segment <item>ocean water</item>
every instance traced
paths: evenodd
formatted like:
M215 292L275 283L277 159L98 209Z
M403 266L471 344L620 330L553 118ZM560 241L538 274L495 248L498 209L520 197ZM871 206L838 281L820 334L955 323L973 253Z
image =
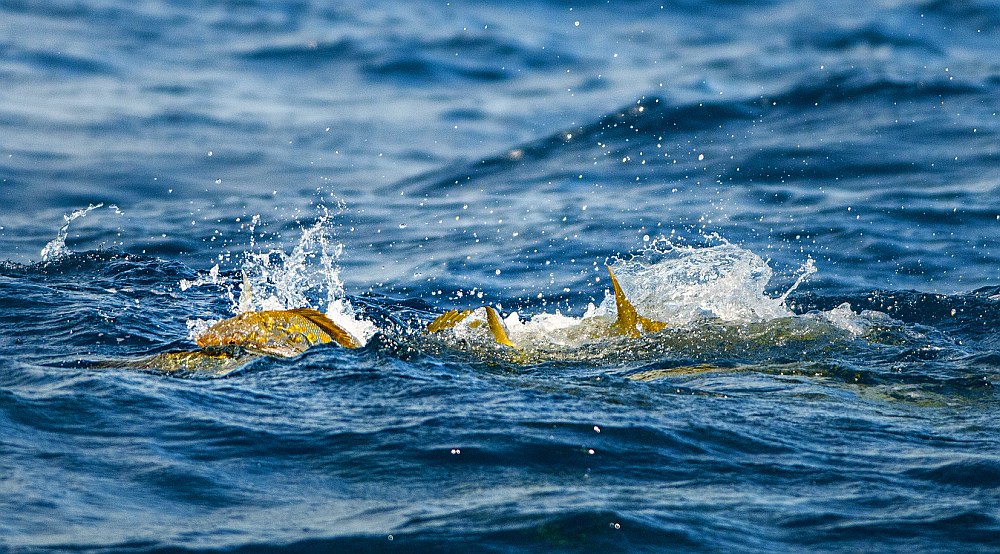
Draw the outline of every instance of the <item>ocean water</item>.
M0 551L150 551L994 551L1000 547L1000 397L1000 9L997 1L677 1L657 3L534 1L511 6L480 2L0 1L0 381ZM193 348L207 325L247 309L318 307L365 339L362 349L319 346L294 359L259 358L225 376L106 367L112 362ZM447 309L499 308L517 348L500 347L470 328L428 335L424 327ZM639 313L668 326L634 339L591 332L616 312L605 265L613 266Z

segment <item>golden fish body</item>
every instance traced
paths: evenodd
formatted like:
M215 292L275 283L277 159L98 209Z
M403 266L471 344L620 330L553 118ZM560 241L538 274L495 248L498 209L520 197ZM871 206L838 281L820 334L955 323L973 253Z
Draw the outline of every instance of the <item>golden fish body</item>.
M216 323L197 339L197 345L203 349L228 346L240 346L262 354L281 357L291 357L300 354L312 346L334 342L343 347L356 348L362 346L355 338L320 312L310 308L289 310L249 312Z
M355 337L317 310L309 308L299 309L249 312L218 322L205 331L196 341L200 349L195 351L179 351L167 352L136 360L102 362L98 367L125 367L141 369L154 369L171 373L198 373L222 376L240 369L253 360L263 356L291 357L302 353L310 347L333 342L348 349L363 346Z

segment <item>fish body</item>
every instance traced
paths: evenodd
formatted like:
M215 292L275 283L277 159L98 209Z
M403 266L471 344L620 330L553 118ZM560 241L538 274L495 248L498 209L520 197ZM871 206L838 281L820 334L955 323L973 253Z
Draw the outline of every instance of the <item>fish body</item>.
M198 373L222 376L237 370L260 356L293 357L316 345L335 343L348 349L363 346L355 337L317 310L308 307L289 310L276 310L244 313L218 322L205 331L196 341L200 349L193 351L172 351L136 360L100 363L99 367L124 367L140 369L154 369L170 373Z
M274 310L244 313L216 323L197 339L197 343L202 349L225 346L240 346L262 354L280 357L291 357L300 354L312 346L334 342L343 347L356 348L361 346L360 342L344 329L336 324L319 311L309 308L301 308L290 310Z

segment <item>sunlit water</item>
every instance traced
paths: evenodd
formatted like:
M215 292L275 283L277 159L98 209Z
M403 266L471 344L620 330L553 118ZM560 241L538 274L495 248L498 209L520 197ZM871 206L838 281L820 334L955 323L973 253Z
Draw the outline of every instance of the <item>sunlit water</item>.
M992 2L816 3L678 2L646 6L536 2L514 9L466 3L340 4L243 2L227 5L0 2L0 301L0 549L330 551L716 550L791 551L990 551L1000 543L1000 435L995 426L1000 365L1000 123L1000 6ZM189 349L210 324L243 311L317 307L365 343L360 350L321 345L293 359L260 358L224 377L107 368L105 362ZM480 326L427 335L426 325L445 310L497 306L516 348L498 346ZM665 330L631 339L605 333L616 312L606 265L611 265L640 314L668 324Z

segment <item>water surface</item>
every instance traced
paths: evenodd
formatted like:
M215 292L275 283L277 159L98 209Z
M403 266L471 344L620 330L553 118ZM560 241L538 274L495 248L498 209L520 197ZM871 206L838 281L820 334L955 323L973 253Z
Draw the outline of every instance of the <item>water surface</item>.
M512 8L476 2L244 2L0 2L0 298L0 550L487 550L990 551L1000 540L1000 437L994 425L1000 364L1000 120L1000 6L995 2L675 2L650 4L531 2ZM102 362L191 348L198 329L237 312L244 272L263 303L306 304L358 321L374 333L361 350L320 347L294 359L259 359L225 378L96 367ZM671 324L665 332L634 339L562 340L554 314L574 320L610 309L606 263L617 267L638 308ZM486 343L423 335L423 326L447 309L497 305L534 355L518 357Z

